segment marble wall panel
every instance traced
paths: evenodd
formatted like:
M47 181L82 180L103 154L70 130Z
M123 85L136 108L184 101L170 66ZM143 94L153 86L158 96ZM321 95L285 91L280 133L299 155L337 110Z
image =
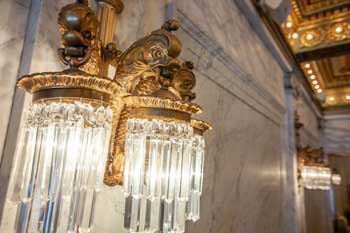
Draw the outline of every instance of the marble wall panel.
M349 139L350 131L350 114L345 114L341 116L326 116L324 121L322 130L323 136L323 142L325 149L328 153L343 154L350 155L350 137Z
M20 64L26 28L26 24L28 16L31 1L21 0L4 0L0 2L0 12L2 20L0 22L0 48L1 52L0 59L0 105L2 110L2 114L0 114L0 162L2 157L2 153L5 141L6 135L12 104L12 99L13 97Z
M300 138L302 146L306 146L308 145L314 148L319 148L321 145L320 121L320 118L315 111L311 106L312 104L302 95L295 99L295 108L297 111L300 117L300 122L304 123L304 127L300 129Z
M350 157L340 156L338 156L334 155L329 158L330 164L333 169L335 169L336 172L341 175L342 180L340 185L337 185L333 186L334 194L334 202L335 212L339 215L344 215L344 211L350 208Z
M315 191L304 189L298 192L297 196L299 215L299 223L301 232L312 233L320 233L333 232L332 226L333 222L332 199L329 191ZM297 93L294 97L294 108L298 113L300 118L300 122L305 125L300 129L300 142L302 146L309 146L316 149L322 147L321 120L321 114L314 105L301 84L297 83L296 85Z
M330 191L310 190L304 189L305 204L305 208L306 224L307 233L333 233L333 221L332 204L331 204L333 200L331 198Z
M299 203L299 199L301 199L300 194L298 191L297 168L297 156L295 142L294 115L294 112L293 101L294 103L293 90L290 88L286 88L286 101L287 113L285 116L285 122L284 127L282 130L285 136L285 149L281 158L282 184L283 191L282 200L282 209L286 211L282 211L282 226L287 229L291 232L303 232L304 223L304 219L303 212ZM286 76L285 79L290 79L292 76Z
M245 77L248 83L250 77L255 85L261 85L281 103L284 103L283 85L282 72L279 66L258 36L252 29L245 17L236 5L234 1L230 0L215 1L205 0L199 0L187 1L183 0L181 1L176 1L176 6L180 14L176 15L180 19L187 18L194 23L198 30L207 35L210 35L211 41L217 42L207 47L208 51L214 53L213 55L219 58L224 54L228 54L235 62L231 65L235 67L237 71L240 70Z
M221 87L199 76L198 95L202 96L197 101L207 109L211 109L202 116L211 121L215 127L215 132L207 134L208 146L205 170L205 176L201 218L197 223L187 225L188 232L281 232L280 226L281 220L281 173L280 169L281 143L280 126L269 120L241 101L234 96L226 92L220 91Z
M12 90L15 95L5 102L11 106L10 119L6 133L6 127L0 128L0 132L6 134L6 144L4 148L1 165L0 176L1 189L0 190L0 215L4 216L1 221L5 221L10 228L12 226L15 214L9 214L14 208L5 203L6 194L10 187L9 179L12 167L15 160L15 152L19 126L21 122L23 110L27 108L32 96L25 94L23 90L15 88L16 81L20 76L36 72L55 71L62 68L57 57L57 49L60 45L59 42L57 22L58 11L62 6L71 1L44 1L34 0L30 3L29 1L12 1L15 2L21 2L23 6L27 6L29 14L24 16L26 25L21 32L25 33L22 46L20 49L21 53L21 58L17 61L19 62L16 75L11 82L13 86L12 89L6 86L0 88L0 90ZM18 22L21 22L21 15L17 13L13 12L12 17L18 16ZM16 64L17 60L10 57L12 64ZM0 59L8 59L7 55L3 54ZM17 20L7 20L8 25L12 21L17 22Z
M269 53L251 30L248 24L232 2L225 1L220 9L224 9L224 17L220 20L226 20L226 15L233 22L230 29L226 31L227 35L220 32L223 38L216 38L212 31L204 31L209 24L214 28L221 27L215 12L206 24L202 19L194 17L194 13L199 14L205 9L209 12L214 9L207 9L202 6L211 3L208 1L196 2L197 6L189 1L176 1L173 6L170 0L166 5L162 0L160 5L164 6L163 13L152 13L151 2L141 1L127 1L125 10L119 19L117 31L119 47L124 48L128 45L128 41L138 38L160 26L166 12L181 21L182 27L177 34L182 40L184 49L181 58L191 60L195 62L198 83L196 89L198 98L196 101L204 107L205 113L201 118L208 120L214 124L215 130L207 135L208 147L205 168L201 220L194 224L187 224L187 232L281 232L282 194L282 173L281 160L283 145L282 131L284 119L283 115L285 110L282 83L283 74ZM113 206L124 206L124 202L121 198L109 201L111 197L116 198L114 189L103 190L100 197L112 208L103 208L97 211L96 229L101 229L107 233L111 229L122 229L117 223L122 221L122 211L112 207ZM251 70L247 55L236 56L230 49L225 49L236 37L238 41L233 47L240 51L246 47L250 54L254 58L255 70ZM107 221L108 217L120 216L118 221ZM241 34L235 34L237 26L241 30ZM287 227L284 232L295 232ZM173 12L167 12L170 8ZM152 25L147 27L148 22Z
M149 34L154 30L159 29L165 21L166 15L166 11L165 11L168 0L129 0L124 2L124 10L120 16L119 14L117 21L115 37L115 41L120 49L123 50L127 49L130 45L138 39Z
M195 101L203 106L206 112L200 117L213 123L215 130L207 134L208 147L205 168L205 176L201 218L197 223L187 225L187 233L208 232L232 233L236 232L255 233L294 233L293 224L284 225L283 215L290 199L285 197L285 178L290 171L285 168L291 162L290 158L282 159L286 154L286 146L284 133L286 112L283 85L283 73L277 63L252 29L233 1L229 0L219 1L200 0L186 1L129 0L125 2L125 10L119 18L117 29L117 39L120 48L125 49L132 41L161 26L163 19L173 16L181 21L184 27L178 32L184 46L182 59L194 60L198 80L196 91L199 98ZM70 0L43 0L41 6L38 33L33 45L34 49L30 71L36 72L62 69L54 53L59 43L56 28L56 18L59 7ZM98 233L123 232L124 199L120 187L104 187L98 199L95 216L96 220L95 228Z

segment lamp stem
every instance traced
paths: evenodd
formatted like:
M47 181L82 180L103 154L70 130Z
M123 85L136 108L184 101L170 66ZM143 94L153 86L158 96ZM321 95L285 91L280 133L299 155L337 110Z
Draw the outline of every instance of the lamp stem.
M116 26L117 18L117 14L121 13L124 7L122 0L97 0L98 4L97 15L97 17L100 23L99 34L99 38L101 42L102 48L105 48L109 43L113 42ZM100 75L102 75L107 76L108 72L108 67L109 63L105 61L102 60L101 66L100 69Z

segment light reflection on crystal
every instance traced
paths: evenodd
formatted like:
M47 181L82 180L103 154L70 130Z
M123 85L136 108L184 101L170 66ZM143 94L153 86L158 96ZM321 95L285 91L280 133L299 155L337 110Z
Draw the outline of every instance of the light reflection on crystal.
M77 102L73 103L53 102L33 104L29 107L19 140L16 155L16 161L11 177L11 189L7 201L17 205L19 209L13 232L20 233L32 233L36 232L53 233L79 232L83 233L92 231L94 204L101 185L105 161L107 156L111 126L112 111L109 107L99 106L95 107L88 103Z
M127 232L161 232L165 233L176 232L184 232L186 219L194 221L199 220L199 210L200 206L199 202L202 191L202 184L204 153L204 140L202 136L194 135L192 127L188 124L182 123L168 122L160 120L134 119L128 119L125 147L124 182L124 193L126 198L124 226Z
M191 168L190 191L190 197L189 201L187 205L187 209L186 211L188 220L192 220L194 222L200 219L200 198L202 194L203 175L204 163L204 154L205 142L203 136L195 135L192 142L191 161Z
M330 189L331 181L331 169L326 167L314 166L303 166L301 174L302 178L302 183L304 187L308 189L321 190L328 190Z
M331 180L332 178L332 183L335 185L341 185L341 178L340 174L335 174L337 173L333 174L332 173L332 177Z

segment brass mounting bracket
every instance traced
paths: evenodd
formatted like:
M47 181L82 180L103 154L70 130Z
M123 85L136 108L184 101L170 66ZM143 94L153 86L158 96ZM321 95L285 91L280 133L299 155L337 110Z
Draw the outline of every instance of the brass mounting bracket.
M81 0L76 3L63 7L60 13L58 22L62 39L63 48L59 49L59 54L63 63L71 66L71 68L80 69L92 75L106 76L110 63L117 68L114 78L111 82L120 87L121 93L111 96L111 102L113 114L112 132L108 157L105 172L104 182L108 185L122 184L123 177L124 145L126 130L126 123L133 109L123 96L128 95L147 102L151 105L158 101L162 109L171 109L166 111L171 119L173 113L175 119L181 111L185 112L183 108L192 108L199 112L200 108L190 102L196 97L192 91L196 82L193 63L188 61L182 63L178 58L181 52L182 46L180 40L172 33L180 27L179 21L173 20L166 21L161 28L138 40L123 52L117 49L116 45L112 43L115 30L116 13L120 13L124 7L122 0L98 0L97 16L88 6L88 0ZM175 111L171 110L175 105L179 109ZM190 118L190 112L188 118L188 123L191 123ZM154 108L146 104L146 108Z

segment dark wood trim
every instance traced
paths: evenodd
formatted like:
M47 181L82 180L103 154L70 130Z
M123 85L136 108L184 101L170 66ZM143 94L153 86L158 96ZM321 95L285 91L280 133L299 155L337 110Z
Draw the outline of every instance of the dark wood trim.
M344 55L350 55L350 43L346 43L344 44L340 44L323 48L320 48L308 51L302 52L300 52L296 54L296 58L297 62L303 62L313 60L318 60L320 59L334 57Z

